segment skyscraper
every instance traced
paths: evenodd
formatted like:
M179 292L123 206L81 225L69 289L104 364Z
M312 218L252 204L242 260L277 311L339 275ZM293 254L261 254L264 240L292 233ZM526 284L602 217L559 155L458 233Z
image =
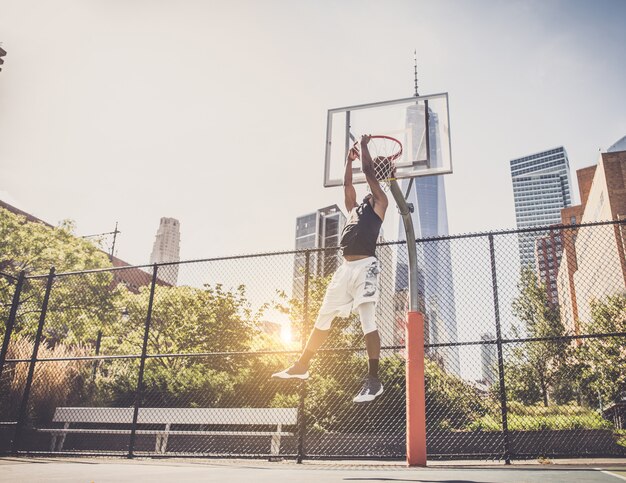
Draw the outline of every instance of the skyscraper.
M425 317L425 342L432 344L458 342L450 244L448 239L417 244L418 287L421 309ZM416 239L449 235L444 178L440 175L414 178L406 201L414 206L412 217ZM420 133L424 132L425 106L417 104L408 108L406 114L406 127L412 131L412 149L424 148L425 144L420 142ZM429 356L439 361L447 371L460 374L459 352L457 347L441 347L428 351ZM436 113L429 111L428 116L430 163L432 167L441 162L441 151L438 120ZM408 287L408 272L406 250L399 250L399 256L396 268L396 292L406 292ZM401 184L402 191L407 192L411 180L404 179ZM405 239L404 227L400 219L399 236L401 240Z
M496 339L491 333L483 333L480 340L484 342L481 346L481 369L482 383L490 387L497 379L497 352L496 345L487 343L487 342Z
M553 149L516 159L510 161L517 227L521 229L537 226L556 224L561 223L561 209L571 206L571 187L569 163L566 151L563 147ZM542 234L535 232L519 233L519 254L522 267L535 267L535 240Z
M150 263L176 262L180 260L180 230L179 221L173 218L162 217L158 228L150 258ZM178 273L179 265L170 265L159 268L159 278L173 285L177 284Z
M338 247L340 241L341 233L346 222L346 218L337 205L332 205L302 216L296 219L295 249L299 250ZM324 277L333 273L339 267L339 249L311 253L310 257L309 274L314 277ZM297 253L294 262L293 292L291 297L301 299L304 294L304 284L306 257L304 253Z

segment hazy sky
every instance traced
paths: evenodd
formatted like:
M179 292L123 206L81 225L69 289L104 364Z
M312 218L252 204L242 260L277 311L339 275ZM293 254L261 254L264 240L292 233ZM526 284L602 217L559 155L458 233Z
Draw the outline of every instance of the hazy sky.
M446 176L450 231L454 233L511 227L515 225L509 159L562 145L568 150L572 171L596 163L599 152L626 134L626 1L475 1L286 1L60 0L50 1L0 0L0 40L8 53L0 77L0 197L53 224L66 217L76 221L79 235L111 231L118 220L121 232L117 254L131 263L147 263L160 217L169 215L181 221L183 259L293 249L296 216L342 201L341 188L322 187L326 113L329 108L412 96L413 92L413 50L417 48L420 94L449 92L454 174ZM387 217L386 237L396 238L395 216Z

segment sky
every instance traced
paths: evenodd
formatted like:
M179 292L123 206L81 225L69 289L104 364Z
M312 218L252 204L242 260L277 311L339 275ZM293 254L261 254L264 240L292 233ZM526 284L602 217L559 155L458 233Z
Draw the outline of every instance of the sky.
M327 109L413 96L413 51L417 51L419 94L449 92L453 174L446 175L449 227L452 234L515 227L509 160L559 146L567 148L575 184L575 170L597 163L598 154L626 134L626 28L626 0L430 1L290 1L57 0L53 1L0 0L0 41L7 54L0 76L0 198L53 224L72 218L79 236L109 232L119 223L116 255L132 264L147 263L161 216L180 219L182 260L294 249L295 217L343 200L341 188L323 188L323 165ZM383 226L388 240L397 237L397 217L392 209Z

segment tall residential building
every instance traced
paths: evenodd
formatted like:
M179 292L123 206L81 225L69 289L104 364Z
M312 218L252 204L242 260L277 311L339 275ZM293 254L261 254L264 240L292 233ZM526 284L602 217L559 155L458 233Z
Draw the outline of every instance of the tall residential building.
M150 263L178 262L180 259L180 225L178 219L162 217L157 232L150 257ZM179 265L168 265L159 268L159 277L172 285L177 285Z
M346 218L337 205L332 205L296 218L296 227L295 246L296 250L315 249L338 247L340 242L341 233L346 222ZM326 251L312 252L310 258L310 277L324 277L333 273L338 268L340 261L339 249ZM304 286L306 257L304 253L296 253L294 263L293 287L292 298L302 299L304 292Z
M569 333L580 334L582 326L590 321L593 300L602 300L608 296L626 292L626 257L624 243L626 232L624 225L603 225L594 227L569 229L564 232L564 253L559 266L557 281L559 295L561 319ZM601 154L597 165L577 170L581 204L562 210L562 220L564 224L572 222L585 223L626 219L626 136Z
M566 151L563 147L553 149L516 159L510 161L517 227L521 229L538 226L557 224L561 223L561 210L571 205L571 187L569 163ZM535 232L519 233L519 254L522 267L535 267L535 240L539 235Z
M417 244L418 291L420 300L420 307L425 317L425 341L430 344L451 343L458 342L450 242L445 240ZM443 176L427 176L414 179L406 201L414 206L412 217L416 239L449 235L445 188ZM406 127L412 131L414 150L425 145L419 141L420 135L424 130L424 105L415 105L406 109ZM447 371L460 375L460 363L458 347L440 347L427 351L430 357L440 362ZM430 141L429 145L431 166L437 166L441 161L441 142L438 136L439 129L437 116L432 110L429 114ZM399 294L408 292L408 273L406 249L399 252L396 270L395 291ZM404 227L400 219L399 236L401 240L405 239ZM407 192L410 181L405 179L401 184L402 191ZM395 297L397 308L403 305L399 297Z

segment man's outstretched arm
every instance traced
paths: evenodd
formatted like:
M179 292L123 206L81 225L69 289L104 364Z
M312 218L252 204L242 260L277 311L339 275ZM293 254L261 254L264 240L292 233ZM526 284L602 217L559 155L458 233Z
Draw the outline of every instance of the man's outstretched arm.
M382 220L384 217L388 204L388 199L379 182L376 178L374 164L368 149L368 144L370 140L370 136L362 136L360 143L361 145L361 159L362 169L365 176L374 200L374 210Z
M356 191L353 185L352 178L352 162L359 157L355 144L348 153L345 164L344 183L344 189L345 205L348 212L350 212L353 208L357 206Z

